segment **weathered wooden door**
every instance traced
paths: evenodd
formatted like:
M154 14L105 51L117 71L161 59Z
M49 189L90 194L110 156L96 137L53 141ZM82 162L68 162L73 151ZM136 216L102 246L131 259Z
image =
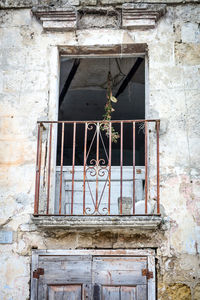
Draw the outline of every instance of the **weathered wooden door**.
M148 257L144 256L116 255L38 255L38 261L33 263L37 268L33 271L32 280L32 287L31 300L102 300L155 300L154 296L149 295L148 280L144 273L145 270L148 270Z

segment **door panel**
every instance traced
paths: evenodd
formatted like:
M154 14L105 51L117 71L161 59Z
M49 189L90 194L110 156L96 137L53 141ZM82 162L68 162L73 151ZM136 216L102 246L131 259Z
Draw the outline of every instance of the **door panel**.
M147 298L147 285L138 285L137 288L137 300L146 300Z
M77 295L83 294L85 299L90 299L91 292L90 291L91 287L92 275L91 271L92 257L90 256L42 256L39 262L39 268L44 268L44 275L39 277L38 288L38 300L53 299L59 299L68 300L75 299L80 300L83 298ZM83 286L83 290L81 293L81 286Z
M50 284L54 283L55 284L61 284L65 283L74 284L91 283L91 268L92 258L89 256L82 257L80 256L51 256L49 257L42 257L39 264L39 267L45 270L43 277L43 283Z
M109 256L111 257L94 257L93 260L94 279L96 283L104 285L128 285L147 284L146 276L142 276L141 270L147 267L147 261L146 257L115 257Z
M136 286L102 286L102 299L100 300L136 300L141 298L140 295L137 295L137 290ZM145 296L144 294L142 299L144 300L146 299Z
M62 285L58 286L54 285L50 285L49 287L48 285L48 300L78 300L82 299L82 289L81 285Z
M118 286L103 286L102 289L102 300L118 300L122 299L120 297L120 287Z
M121 289L121 299L132 300L136 300L139 298L136 298L136 287L134 286L122 286Z

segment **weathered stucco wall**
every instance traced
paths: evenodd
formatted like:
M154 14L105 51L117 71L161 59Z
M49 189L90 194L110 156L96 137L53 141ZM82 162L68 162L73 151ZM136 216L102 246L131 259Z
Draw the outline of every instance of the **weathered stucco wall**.
M29 299L29 292L31 249L102 248L137 248L148 247L157 248L158 296L160 300L191 299L196 300L200 298L199 268L200 234L200 172L199 168L200 162L200 124L199 120L200 110L199 100L200 74L200 34L199 30L200 16L200 6L194 4L168 5L166 14L158 23L155 29L140 31L135 30L107 29L79 30L75 32L45 33L41 25L32 14L30 8L19 9L19 3L17 9L10 8L0 11L0 123L0 161L1 165L0 182L0 222L1 230L13 231L13 244L0 244L1 263L0 299ZM55 115L55 100L58 95L58 53L57 46L108 44L148 43L148 61L147 118L161 118L160 150L161 176L161 203L165 211L164 225L161 230L154 231L129 230L101 231L101 229L80 232L76 231L56 230L46 231L38 230L31 220L34 198L37 120L52 119ZM2 7L13 7L13 1L1 1ZM117 1L102 1L102 4L109 4Z

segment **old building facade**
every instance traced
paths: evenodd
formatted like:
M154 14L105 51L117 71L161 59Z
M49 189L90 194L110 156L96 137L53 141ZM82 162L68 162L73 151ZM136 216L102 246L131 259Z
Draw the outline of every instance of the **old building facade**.
M18 1L0 0L0 101L1 127L0 160L1 164L0 187L0 249L1 259L0 300L49 299L125 299L200 300L200 188L199 170L200 156L199 145L200 83L200 4L194 0L137 1L105 0L26 0ZM104 109L106 102L116 110L112 112L112 124L108 116L106 120ZM104 118L104 123L96 121Z

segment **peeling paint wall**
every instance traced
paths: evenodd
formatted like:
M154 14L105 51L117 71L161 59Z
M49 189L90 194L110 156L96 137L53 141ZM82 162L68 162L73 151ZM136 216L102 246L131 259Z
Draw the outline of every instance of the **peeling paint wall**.
M20 1L20 4L15 1L1 1L0 6L4 8L0 12L0 134L1 138L0 149L0 222L1 230L13 232L13 242L9 244L0 244L1 263L0 298L4 300L29 299L31 248L45 249L106 248L157 248L158 296L160 300L191 299L196 300L200 298L200 262L199 258L200 246L200 153L199 149L200 139L200 101L200 6L193 1L171 5L169 0L166 15L160 19L155 29L146 30L98 29L77 30L76 32L44 32L42 26L31 13L32 1ZM57 46L108 44L148 43L148 65L147 118L161 118L160 153L160 164L161 204L165 213L162 228L156 231L124 230L104 231L99 228L93 231L39 230L31 221L34 202L36 144L37 137L36 120L55 119L58 75L58 55ZM72 5L86 4L96 5L96 1L78 1L72 1ZM125 1L101 0L101 5L119 4Z

